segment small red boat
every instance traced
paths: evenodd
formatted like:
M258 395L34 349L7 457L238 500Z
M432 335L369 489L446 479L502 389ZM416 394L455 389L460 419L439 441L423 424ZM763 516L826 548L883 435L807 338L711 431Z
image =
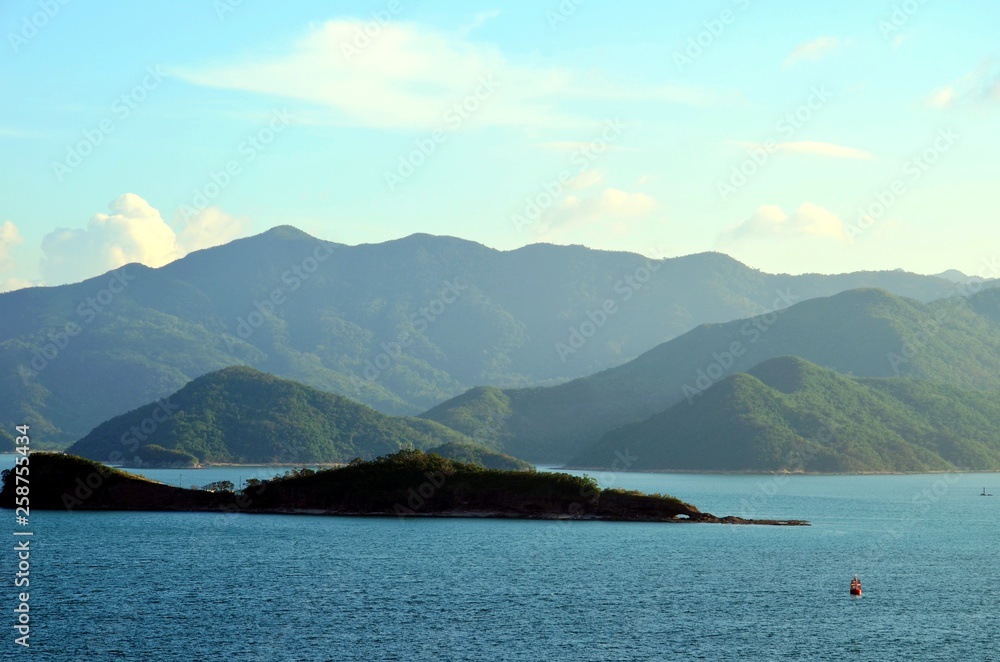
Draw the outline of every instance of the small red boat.
M861 582L856 575L852 580L850 586L850 594L853 596L862 596L862 586Z

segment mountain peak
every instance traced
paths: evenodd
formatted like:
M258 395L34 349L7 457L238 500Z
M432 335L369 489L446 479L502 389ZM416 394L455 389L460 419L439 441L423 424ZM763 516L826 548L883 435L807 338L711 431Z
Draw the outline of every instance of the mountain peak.
M271 228L257 236L271 239L292 240L299 240L306 239L317 240L313 236L291 225L280 225Z
M823 372L823 368L797 356L781 356L763 361L747 372L768 386L784 393L793 393L804 388L809 377Z
M932 274L936 277L951 281L957 283L965 283L969 281L970 277L964 273L956 269L950 269L937 274Z

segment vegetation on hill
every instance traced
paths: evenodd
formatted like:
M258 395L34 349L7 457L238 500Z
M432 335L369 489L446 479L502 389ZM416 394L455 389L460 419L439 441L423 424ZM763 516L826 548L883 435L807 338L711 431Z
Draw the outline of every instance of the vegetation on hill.
M0 341L0 427L29 422L41 442L72 442L104 420L170 394L198 376L227 366L246 365L358 400L391 414L420 412L479 383L506 387L555 383L617 365L704 322L721 322L767 311L784 290L803 299L863 286L879 286L926 301L947 294L955 285L946 279L895 272L793 276L764 274L716 252L654 262L638 255L589 250L578 246L533 245L505 253L455 238L418 235L376 245L347 246L320 241L288 226L193 254L156 270L135 264L83 282L57 287L36 287L0 294L4 320ZM593 331L586 325L609 301L614 311Z
M193 463L319 463L346 462L356 457L371 458L407 447L427 448L451 444L471 445L471 440L439 424L429 421L388 416L346 398L244 367L234 367L217 371L196 379L175 394L104 422L69 448L68 452L92 459L135 466L188 466Z
M267 481L257 481L243 490L234 491L231 482L212 484L210 490L182 489L138 477L80 457L50 453L32 454L30 467L36 486L32 491L32 506L37 509L95 510L157 510L268 513L299 512L338 515L453 516L671 521L681 518L691 521L749 523L754 521L716 517L670 496L600 489L595 480L566 474L492 470L412 450L405 450L370 461L357 460L345 467L320 471L305 470ZM15 507L14 471L4 470L0 507ZM797 522L759 520L755 523L802 524Z
M511 471L515 470L526 471L535 471L534 465L509 455L497 452L478 443L460 442L451 442L427 450L427 454L434 454L454 461L481 466L488 469Z
M630 468L640 470L875 472L1000 469L1000 403L995 395L910 379L849 378L795 357L781 357L765 361L748 372L727 376L690 404L684 401L643 421L615 429L570 461L572 466L611 467L623 456L630 458Z
M421 416L446 424L497 449L537 462L564 462L613 429L648 418L679 402L694 403L705 398L709 387L731 374L747 371L770 358L792 355L848 375L875 377L908 377L971 390L1000 390L1000 288L993 287L967 298L953 297L925 304L875 289L852 290L829 297L802 301L774 313L723 324L706 324L649 351L621 366L556 386L514 389L476 389L435 407ZM492 421L485 428L480 421Z

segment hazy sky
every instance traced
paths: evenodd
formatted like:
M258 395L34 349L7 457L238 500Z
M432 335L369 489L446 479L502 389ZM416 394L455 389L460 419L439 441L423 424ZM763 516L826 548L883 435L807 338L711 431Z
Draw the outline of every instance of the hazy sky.
M504 250L540 241L671 256L718 249L764 271L800 273L902 268L927 274L951 268L991 276L1000 250L1000 65L997 36L1000 3L848 0L828 3L755 0L611 2L576 0L504 3L420 1L267 3L256 0L176 0L166 3L9 0L0 5L0 84L0 289L80 280L134 260L156 267L194 250L289 223L321 238L350 244L382 241L418 232L459 236Z

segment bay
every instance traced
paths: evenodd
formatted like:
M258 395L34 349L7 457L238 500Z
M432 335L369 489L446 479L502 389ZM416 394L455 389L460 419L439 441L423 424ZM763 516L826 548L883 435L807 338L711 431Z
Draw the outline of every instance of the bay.
M32 512L32 657L38 659L445 660L766 659L989 659L1000 646L997 610L1000 576L995 560L1000 531L1000 499L979 497L983 488L1000 495L998 474L827 476L762 476L591 472L603 485L670 493L716 514L811 520L810 528L671 524L325 517L187 513ZM249 477L244 466L142 474L186 485ZM854 573L864 580L864 598L851 599L847 585ZM3 555L4 577L13 577L15 558L9 549Z

